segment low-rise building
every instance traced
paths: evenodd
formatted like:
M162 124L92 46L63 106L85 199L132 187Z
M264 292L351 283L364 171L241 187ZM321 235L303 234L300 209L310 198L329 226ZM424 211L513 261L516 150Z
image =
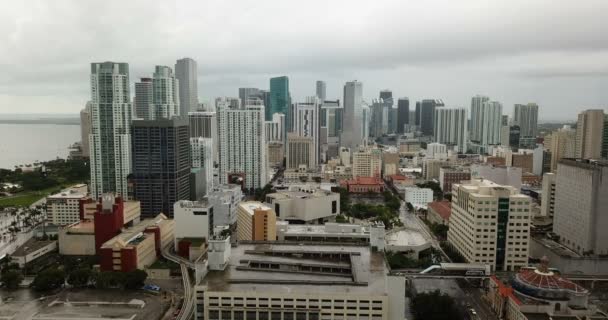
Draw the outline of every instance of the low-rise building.
M410 203L413 207L426 209L428 204L433 201L433 190L429 188L421 188L414 186L404 188L404 197L405 201Z
M162 250L166 249L173 244L174 234L174 221L167 218L164 214L160 214L152 219L142 221L131 228L124 230L119 234L107 241L99 248L100 266L101 271L115 271L128 272L138 269L145 269L154 263L161 254Z
M57 241L53 240L49 240L45 241L42 240L30 239L21 246L13 253L11 255L11 261L18 264L20 268L23 268L26 264L34 261L48 253L52 252L57 250Z
M286 221L277 221L277 241L312 242L337 243L352 243L367 244L379 250L383 250L385 245L385 227L381 222L367 225L351 224L342 224L329 222L322 225L312 225L290 224Z
M431 244L419 230L404 228L397 229L394 229L386 233L385 240L385 251L398 252L409 255L413 259L419 259L421 252L430 248Z
M254 201L249 201L245 202L241 202L237 209L237 216L236 241L272 241L276 240L276 214L272 208L260 202Z
M428 204L427 219L432 223L442 224L445 225L449 225L449 221L451 213L451 202L446 200L442 201L435 201Z
M267 195L265 201L268 206L273 208L278 219L285 220L294 220L306 222L315 222L322 223L330 218L335 216L340 213L340 194L320 189L314 190L302 190L280 191L273 193Z
M207 200L213 207L214 212L213 219L213 224L216 226L223 225L234 226L237 219L236 211L239 204L243 198L243 194L240 186L235 184L224 184L216 186L208 195Z
M517 189L520 189L522 184L522 169L518 167L503 166L483 164L473 164L471 167L471 178L478 179L486 179L496 183L500 185L506 185L511 186Z
M224 270L210 271L195 288L196 306L195 319L347 319L351 317L358 319L382 320L403 319L405 307L405 278L389 275L383 254L372 250L369 246L352 246L315 244L311 245L270 243L256 244L239 244L232 249Z
M207 200L197 201L180 200L174 204L174 211L175 229L174 233L175 239L175 248L178 252L178 244L181 239L186 238L199 238L204 239L204 241L208 240L213 233L214 223L214 208Z
M86 184L80 184L64 190L56 194L51 195L46 198L46 204L47 220L53 224L58 225L65 225L80 221L80 208L79 204L80 200L87 197L88 190Z
M340 182L341 187L346 188L348 192L355 193L366 193L370 192L379 193L384 191L385 187L384 182L378 177L357 177L353 179L344 180Z
M455 183L459 183L462 181L471 180L471 174L469 168L458 167L452 166L447 166L445 167L441 167L439 171L439 181L441 189L445 193L450 193L452 190L452 185Z

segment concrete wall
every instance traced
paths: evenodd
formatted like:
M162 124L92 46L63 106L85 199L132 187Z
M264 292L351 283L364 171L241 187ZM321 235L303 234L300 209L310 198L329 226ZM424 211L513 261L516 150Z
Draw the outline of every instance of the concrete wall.
M530 256L536 258L540 258L544 256L547 256L552 267L557 268L563 273L571 274L572 273L583 273L589 275L604 275L608 273L608 258L597 258L593 257L579 258L575 258L562 256L544 246L533 238L530 244Z

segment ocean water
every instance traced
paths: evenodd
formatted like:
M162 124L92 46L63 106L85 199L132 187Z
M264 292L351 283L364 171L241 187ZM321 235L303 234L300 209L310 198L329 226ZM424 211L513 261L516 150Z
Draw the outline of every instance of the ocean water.
M67 158L69 151L69 146L75 142L80 141L80 125L33 124L0 124L0 168L13 169L15 165L28 164L38 161L42 161L53 160L57 158Z

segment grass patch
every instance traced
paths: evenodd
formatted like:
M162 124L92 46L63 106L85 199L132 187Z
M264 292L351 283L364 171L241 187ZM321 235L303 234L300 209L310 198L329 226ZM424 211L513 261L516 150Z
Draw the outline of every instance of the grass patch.
M179 265L171 261L170 261L163 259L158 259L148 268L153 269L171 269L171 270L180 268L179 267Z
M61 188L58 185L53 187L49 188L38 191L31 191L21 192L13 196L0 198L0 207L7 207L20 206L25 207L29 206L35 202L53 193L59 192Z

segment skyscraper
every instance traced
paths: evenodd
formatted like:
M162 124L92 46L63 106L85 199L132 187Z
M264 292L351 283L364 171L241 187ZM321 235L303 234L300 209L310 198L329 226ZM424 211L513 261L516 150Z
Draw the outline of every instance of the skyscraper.
M467 149L468 131L468 119L466 109L462 108L439 108L435 110L434 124L434 138L436 142L452 146L454 146L454 150L461 153L466 153Z
M281 113L274 113L271 121L265 121L265 134L267 142L279 142L284 143L285 134L284 129L285 131L285 115Z
M180 106L179 115L186 116L191 111L196 111L199 103L198 100L197 62L190 58L178 59L175 65L175 75L178 80L179 88L179 100Z
M218 111L218 127L219 133L218 138L220 183L224 184L236 182L242 183L243 187L250 189L261 188L267 183L266 164L266 142L264 126L264 106L247 106L243 109L223 108Z
M180 114L180 110L179 89L178 82L170 67L164 66L156 66L152 81L152 101L151 110L149 115L149 119L169 119ZM182 115L186 117L187 113Z
M344 85L344 99L343 122L340 145L343 147L347 147L352 149L362 143L364 138L363 136L364 132L363 117L362 83L355 80L356 81L348 82Z
M312 137L313 141L313 154L314 162L310 164L310 168L315 168L319 160L320 136L319 116L320 106L320 100L315 96L308 97L304 103L298 103L294 104L294 121L293 132L302 137Z
M604 123L604 112L600 109L595 110L587 110L578 114L578 118L576 132L576 157L584 159L600 159L601 157Z
M213 151L214 153L213 141L211 138L198 137L190 139L191 168L200 168L203 172L205 188L205 194L209 193L213 188L214 184L213 182L214 166L213 167L214 160Z
M104 63L91 63L91 108L92 132L89 137L91 158L91 195L98 199L103 193L112 192L120 196L127 196L127 176L131 171L131 147L130 126L132 118L132 108L130 100L129 84L129 68L127 63L102 62Z
M239 88L239 98L241 102L241 107L243 107L248 104L249 99L258 99L262 100L261 94L261 90L257 88Z
M444 105L443 100L433 99L426 99L421 101L420 108L420 131L423 133L421 134L429 136L434 134L434 115L436 107L443 107Z
M318 80L317 82L316 80L316 95L319 99L322 104L326 98L326 83L323 81Z
M151 120L150 113L150 109L152 105L153 97L153 93L152 78L141 78L140 81L135 83L135 95L133 104L135 109L135 114L138 119L147 120Z
M327 128L327 133L328 137L339 137L340 132L342 127L342 118L343 108L340 104L340 100L330 100L332 101L326 99L321 106L321 113L320 117L322 121L320 121L322 127L324 124Z
M188 122L187 117L175 117L171 119L143 120L137 120L132 122L132 140L133 170L132 177L134 196L141 204L141 211L143 216L154 216L162 212L171 218L173 215L173 204L179 200L188 200L190 196L190 184L189 177L191 164Z
M401 134L405 132L405 126L410 124L409 123L409 100L407 97L403 97L398 99L397 108L397 133Z
M218 138L217 119L217 112L200 111L195 112L188 112L190 138L210 138L213 142L213 162L219 162L219 157L217 145Z
M315 157L316 155L314 141L313 137L309 136L301 136L295 133L287 133L286 160L286 167L289 169L297 169L301 165L306 165L307 169L316 168L317 162Z
M525 105L521 104L514 104L514 111L513 124L520 126L520 134L522 138L535 138L537 135L538 111L538 105L535 103L529 103Z
M550 168L551 172L556 172L558 163L562 158L575 158L576 138L576 131L572 129L568 126L564 126L563 128L559 129L551 134L551 140L549 145L549 149L551 153L551 163Z
M489 145L497 145L501 143L500 134L501 136L502 110L502 105L498 102L494 101L490 101L488 97L480 96L476 96L472 98L471 109L471 141L479 146L486 147Z
M290 110L290 105L289 80L287 76L281 76L281 77L270 78L270 106L267 106L265 113L265 117L266 121L272 120L272 115L277 112L282 113L286 115L287 127L287 131L291 131L292 126Z
M370 132L370 136L377 138L383 135L388 133L389 109L388 105L381 99L378 100L373 100L371 108L371 119Z
M604 117L603 133L603 137L601 157L604 159L608 159L608 114L605 114Z
M80 111L80 121L81 139L82 157L90 157L90 149L89 136L92 132L91 123L91 108L92 104L89 100L86 105L85 108Z

